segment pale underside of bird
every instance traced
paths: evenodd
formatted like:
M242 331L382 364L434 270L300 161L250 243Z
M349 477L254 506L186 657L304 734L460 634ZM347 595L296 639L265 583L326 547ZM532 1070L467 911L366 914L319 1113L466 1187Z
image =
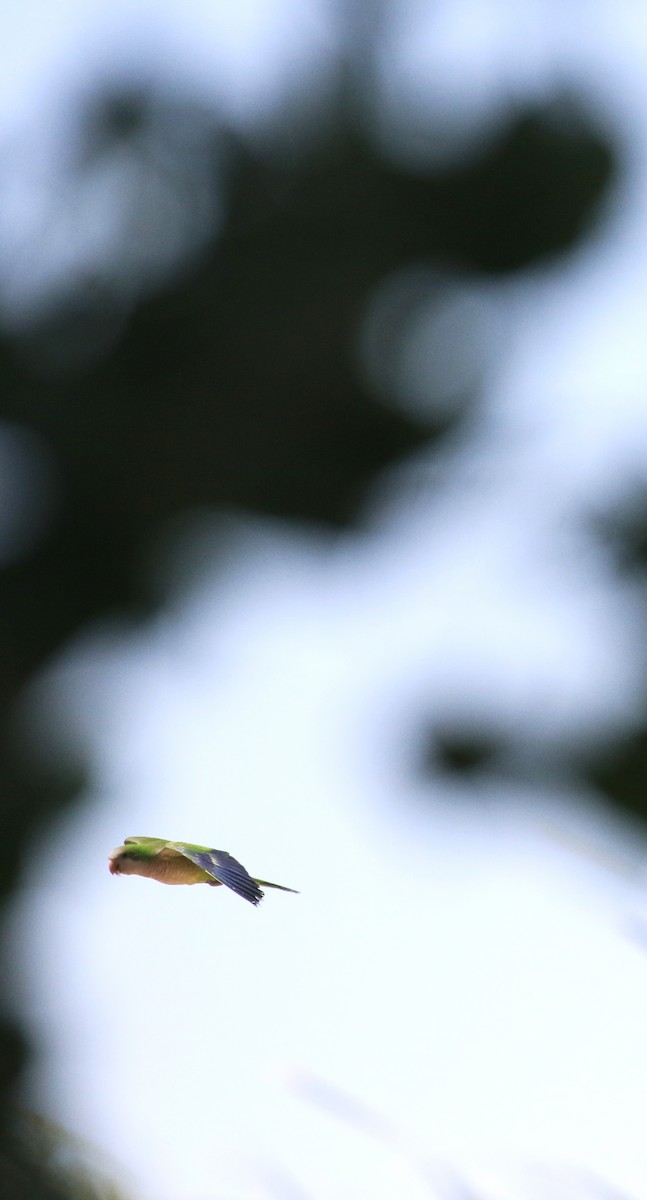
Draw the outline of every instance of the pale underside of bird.
M264 896L263 887L295 893L294 889L252 877L238 861L226 852L199 845L148 837L127 837L123 844L114 849L109 856L109 869L112 874L133 874L151 878L163 883L172 885L204 883L214 887L224 885L256 906Z

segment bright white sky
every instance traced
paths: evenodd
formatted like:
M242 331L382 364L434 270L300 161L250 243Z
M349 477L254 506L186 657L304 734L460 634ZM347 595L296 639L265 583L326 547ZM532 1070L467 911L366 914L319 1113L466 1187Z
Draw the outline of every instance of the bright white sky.
M414 38L402 20L399 77L405 91L429 50L437 93L483 114L512 88L536 93L566 71L596 90L632 145L630 169L604 228L570 264L485 290L508 338L486 399L492 419L475 451L458 459L447 491L426 493L423 470L400 472L377 493L363 532L332 544L267 523L224 517L204 538L204 574L184 584L181 565L169 580L170 606L147 632L91 631L43 689L95 755L98 787L90 802L43 838L15 921L25 1009L44 1049L32 1081L32 1101L108 1153L142 1200L252 1200L288 1194L288 1179L314 1199L429 1197L414 1162L427 1158L439 1176L455 1168L495 1200L584 1197L562 1165L596 1173L629 1193L647 1195L647 1038L647 959L626 930L645 913L639 851L575 810L562 821L574 847L556 842L545 816L560 798L527 795L527 806L470 807L407 772L412 720L449 709L515 714L530 739L584 733L621 719L643 680L636 597L608 581L601 557L568 530L582 504L604 501L647 473L646 345L647 24L634 4L472 4L408 5L426 35ZM2 82L6 125L37 127L52 95L63 96L71 74L88 78L101 46L129 41L137 28L159 31L147 45L175 44L189 75L216 61L233 110L250 115L270 95L287 63L330 43L322 16L279 1L238 6L190 3L164 6L34 2L0 12L0 40L11 69ZM168 888L107 874L107 851L132 832L181 838L229 849L253 872L302 889L299 897L270 893L257 911L223 890ZM372 1136L316 1107L305 1095L312 1076L369 1105L390 1127ZM610 860L576 852L579 833L612 853ZM629 874L612 870L615 852Z

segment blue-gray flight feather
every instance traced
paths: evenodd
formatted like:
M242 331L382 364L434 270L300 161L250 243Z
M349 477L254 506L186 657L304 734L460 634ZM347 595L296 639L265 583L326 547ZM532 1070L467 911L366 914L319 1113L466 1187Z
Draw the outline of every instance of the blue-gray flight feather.
M256 906L264 895L262 890L241 864L227 852L214 850L202 851L197 851L175 842L174 846L186 857L208 873L218 882L228 887L240 896Z

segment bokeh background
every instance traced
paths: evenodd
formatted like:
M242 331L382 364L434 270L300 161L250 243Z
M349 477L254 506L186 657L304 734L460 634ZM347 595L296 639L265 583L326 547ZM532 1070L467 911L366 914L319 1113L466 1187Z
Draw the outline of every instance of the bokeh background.
M647 21L631 0L410 0L176 0L28 2L0 10L0 623L0 788L3 927L0 1180L9 1200L229 1200L438 1197L442 1200L617 1200L647 1196L647 903L644 866L647 813ZM131 833L190 840L230 850L254 873L300 889L299 897L270 893L257 911L223 889L171 889L107 874L107 852Z

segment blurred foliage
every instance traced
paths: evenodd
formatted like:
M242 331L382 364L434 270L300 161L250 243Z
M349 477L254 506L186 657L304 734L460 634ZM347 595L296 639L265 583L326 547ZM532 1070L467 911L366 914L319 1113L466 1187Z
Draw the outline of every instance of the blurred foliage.
M5 897L14 888L29 839L37 825L74 797L88 763L39 765L17 733L16 707L31 679L81 628L105 613L146 614L154 603L143 565L149 543L172 517L189 509L235 506L326 527L331 535L358 519L368 490L381 470L424 445L442 455L445 435L460 436L478 397L467 395L452 410L415 418L368 386L358 362L358 337L374 291L393 274L419 264L438 268L437 290L480 273L514 272L571 249L589 226L613 176L614 150L590 113L564 96L542 107L511 108L495 139L453 168L410 168L378 152L358 97L349 89L334 97L315 134L290 148L289 127L274 141L252 146L194 103L144 87L94 96L82 102L65 165L64 188L24 253L36 271L70 213L80 212L90 185L107 187L105 257L72 255L7 325L0 341L1 411L5 428L24 448L6 508L29 533L3 546L0 791L4 836L0 845L0 886ZM17 1158L8 1139L1 1163L3 1196L95 1195L61 1178L54 1184L29 1139ZM10 1096L23 1058L21 1036L6 1022L0 1042L2 1095ZM442 754L449 769L473 768L490 748L459 746L448 730Z
M422 749L422 770L468 776L486 770L491 770L497 764L501 747L500 739L481 728L470 728L466 726L442 727L435 721L430 735Z
M126 1194L114 1181L112 1168L106 1168L95 1148L71 1134L59 1125L35 1113L20 1108L9 1111L6 1135L0 1160L0 1176L3 1200L106 1200L126 1200Z
M643 580L647 579L647 487L643 484L636 484L628 494L622 496L616 507L610 512L596 513L590 522L590 528L595 538L602 545L618 573Z
M601 795L608 804L623 813L647 822L647 709L644 698L637 703L630 728L610 738L574 751L573 767L585 784ZM647 597L645 586L647 579L647 489L643 483L636 483L630 490L626 490L612 510L595 514L588 527L602 547L612 568L620 579L632 581L638 593Z
M621 811L639 817L642 821L647 820L647 717L641 729L633 731L607 745L591 749L588 755L578 763L580 773L589 785L597 790L608 802Z

